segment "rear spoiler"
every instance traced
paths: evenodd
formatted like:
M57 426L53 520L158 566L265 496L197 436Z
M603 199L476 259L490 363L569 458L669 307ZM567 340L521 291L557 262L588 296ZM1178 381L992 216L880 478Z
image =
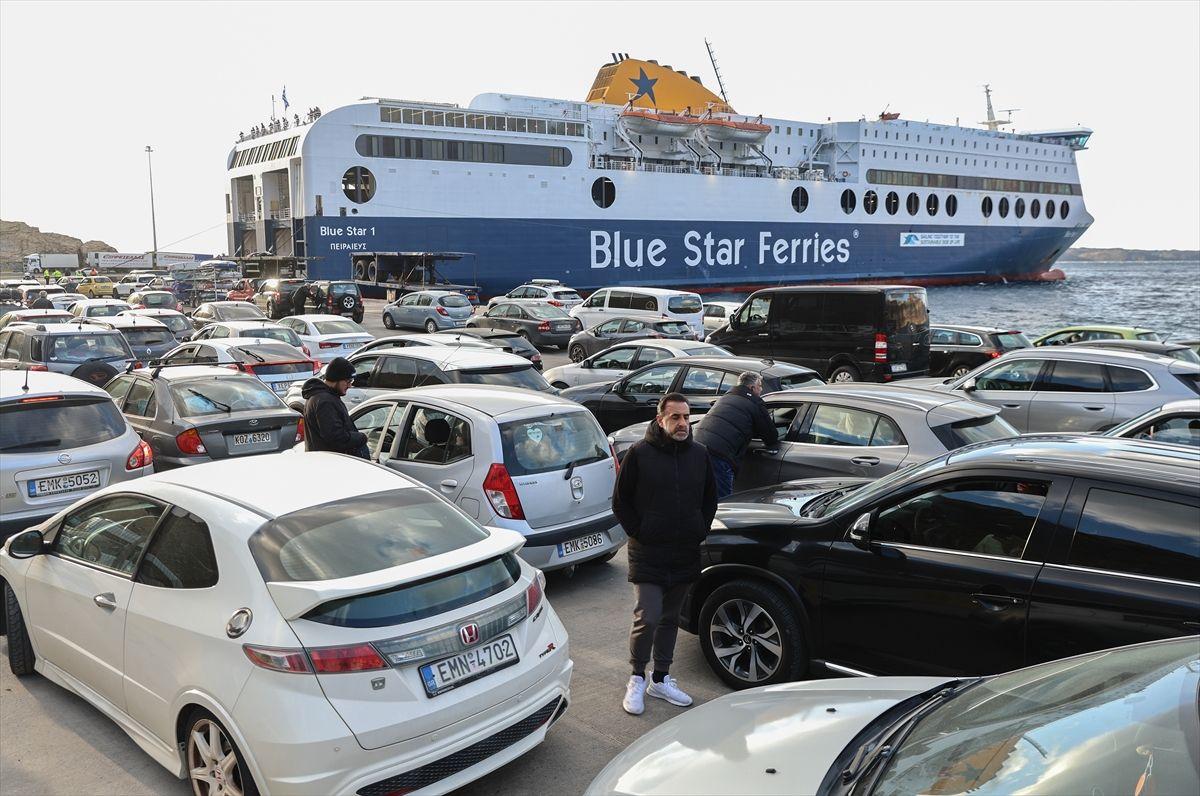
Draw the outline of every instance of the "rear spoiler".
M424 579L437 574L461 569L520 549L525 544L525 537L517 532L500 528L488 527L489 537L474 544L436 556L373 572L336 579L317 581L275 581L267 583L268 591L286 620L298 619L319 605L338 599L381 591Z

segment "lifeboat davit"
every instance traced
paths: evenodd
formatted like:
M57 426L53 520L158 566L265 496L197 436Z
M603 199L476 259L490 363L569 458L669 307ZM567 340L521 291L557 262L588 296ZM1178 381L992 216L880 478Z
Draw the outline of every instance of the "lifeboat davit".
M629 129L637 133L675 137L687 137L693 134L700 124L700 118L685 115L645 110L627 110L621 113L621 118Z
M771 131L771 126L760 122L738 121L726 118L707 118L701 120L701 127L707 137L713 140L740 143L763 143Z

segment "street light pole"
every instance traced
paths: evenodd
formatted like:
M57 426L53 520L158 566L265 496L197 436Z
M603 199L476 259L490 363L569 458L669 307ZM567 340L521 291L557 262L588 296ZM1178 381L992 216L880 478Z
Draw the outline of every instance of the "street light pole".
M153 151L151 146L148 145L144 148L147 154L149 174L150 195L151 205L153 246L152 259L152 269L157 271L157 239L154 197L153 178L151 155Z

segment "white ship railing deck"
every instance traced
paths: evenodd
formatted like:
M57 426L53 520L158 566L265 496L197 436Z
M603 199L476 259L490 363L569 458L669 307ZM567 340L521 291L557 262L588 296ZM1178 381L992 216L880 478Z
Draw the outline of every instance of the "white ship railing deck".
M656 173L696 174L737 177L747 177L819 181L842 181L837 179L832 179L823 171L812 169L806 171L793 167L775 167L768 169L764 166L718 165L710 163L705 163L698 166L690 163L668 164L641 161L604 155L594 155L591 159L591 168L600 170L633 171Z

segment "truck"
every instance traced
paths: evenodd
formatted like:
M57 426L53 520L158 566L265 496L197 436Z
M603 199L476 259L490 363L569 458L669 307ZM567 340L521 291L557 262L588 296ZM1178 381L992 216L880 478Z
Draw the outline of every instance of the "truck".
M384 297L389 303L410 292L427 289L455 291L464 294L473 305L479 305L480 289L478 285L453 283L438 271L439 263L459 261L470 254L461 252L357 252L352 255L351 278L358 285L363 295L376 298Z
M78 254L74 253L69 254L55 253L36 253L24 256L23 260L25 271L39 277L46 270L53 271L58 270L64 273L72 273L80 268L80 259Z
M153 268L154 256L151 252L128 253L114 252L91 252L86 255L86 268L93 268L106 273L114 271L147 270ZM212 255L168 252L158 252L157 257L158 270L165 270L178 266L211 259Z

